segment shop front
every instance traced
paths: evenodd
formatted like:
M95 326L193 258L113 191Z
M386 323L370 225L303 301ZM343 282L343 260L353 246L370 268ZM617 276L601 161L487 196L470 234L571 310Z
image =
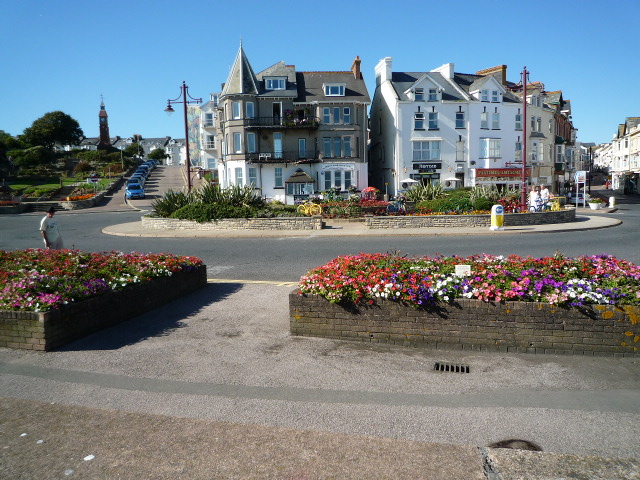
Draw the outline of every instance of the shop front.
M522 168L479 168L471 170L474 177L474 186L495 186L499 188L518 189L522 186Z

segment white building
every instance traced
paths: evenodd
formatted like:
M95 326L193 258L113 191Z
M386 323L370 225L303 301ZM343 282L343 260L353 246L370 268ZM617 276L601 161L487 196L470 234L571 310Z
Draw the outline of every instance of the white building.
M614 136L611 145L612 168L611 166L612 188L618 193L624 194L639 193L638 186L640 172L640 117L626 117L625 123L618 125L618 132Z
M405 187L403 180L412 179L427 183L441 184L446 188L480 185L495 185L515 188L521 185L524 113L521 101L507 86L505 65L473 74L456 73L452 62L429 72L393 72L392 58L388 57L381 60L376 67L376 89L372 103L370 127L371 131L370 164L373 185L392 195Z

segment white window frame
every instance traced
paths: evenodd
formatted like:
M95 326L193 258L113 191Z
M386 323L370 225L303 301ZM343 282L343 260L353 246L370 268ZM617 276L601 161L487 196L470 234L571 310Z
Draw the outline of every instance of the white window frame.
M346 84L342 83L327 83L329 84L324 84L324 88L325 96L345 96Z
M343 146L344 158L348 158L352 157L352 153L353 153L352 149L351 140L351 136L346 136L344 137L343 138Z
M206 138L206 148L209 149L215 149L215 135L207 135Z
M257 141L256 133L254 132L247 132L247 153L256 153L257 151Z
M259 170L255 167L248 167L248 184L255 186L257 186L257 170Z
M438 112L428 112L428 129L431 130L437 130L439 129L438 124Z
M265 88L268 90L286 90L286 77L270 77L265 79Z
M517 113L515 116L515 130L517 131L521 131L523 127L522 124L522 115L521 113Z
M438 89L434 88L430 88L428 91L428 100L429 102L433 102L438 101Z
M500 113L496 112L492 113L492 129L495 130L499 130L500 128Z
M343 123L346 124L351 124L351 107L344 107L343 110Z
M414 100L417 101L423 101L424 99L424 89L422 88L416 88L414 91Z
M242 186L244 185L244 178L243 171L242 167L236 167L235 170L235 185Z
M302 159L307 158L307 139L305 138L299 138L298 141L298 158Z
M241 104L239 101L233 101L232 104L232 119L234 120L243 118L241 117L242 113Z
M341 122L341 111L340 107L333 107L332 116L333 124L340 124Z
M282 188L284 187L283 176L283 168L281 167L275 167L274 174L274 187L277 188Z
M488 113L486 112L481 112L481 117L480 128L483 129L489 129L488 118Z
M246 112L246 118L255 118L255 103L253 102L246 102L245 106Z
M522 146L523 148L522 142L516 142L515 145L515 161L518 162L522 162Z
M463 129L466 127L465 122L465 112L455 112L455 128L458 129Z
M495 90L493 90L491 96L492 100L490 100L494 103L496 103L500 101L499 98L499 91Z
M323 107L323 123L326 124L331 124L331 108L329 107Z
M491 159L496 160L501 159L501 139L485 138L480 139L481 144L480 149L480 159Z
M441 150L442 140L416 140L412 142L413 158L412 156L413 162L440 161L441 159Z
M423 112L416 112L414 115L414 130L424 130L425 117Z
M238 132L234 132L233 135L233 152L237 154L238 153L242 153L242 133Z
M489 100L489 91L487 90L481 90L481 101L484 102L488 102Z
M214 114L212 113L205 113L204 116L204 126L206 127L210 127L214 126Z

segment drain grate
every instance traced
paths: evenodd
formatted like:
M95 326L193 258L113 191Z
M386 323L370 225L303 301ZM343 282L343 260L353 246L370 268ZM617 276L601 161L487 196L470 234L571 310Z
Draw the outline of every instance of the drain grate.
M438 371L456 373L470 373L470 367L467 365L450 363L442 362L436 362L434 366L434 370Z

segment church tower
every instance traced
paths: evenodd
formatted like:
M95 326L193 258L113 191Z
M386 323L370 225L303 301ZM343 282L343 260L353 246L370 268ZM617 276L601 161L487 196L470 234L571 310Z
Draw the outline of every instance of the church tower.
M101 105L99 115L99 138L98 149L110 149L111 145L108 122L108 115L106 111L105 106L103 99L101 99Z

